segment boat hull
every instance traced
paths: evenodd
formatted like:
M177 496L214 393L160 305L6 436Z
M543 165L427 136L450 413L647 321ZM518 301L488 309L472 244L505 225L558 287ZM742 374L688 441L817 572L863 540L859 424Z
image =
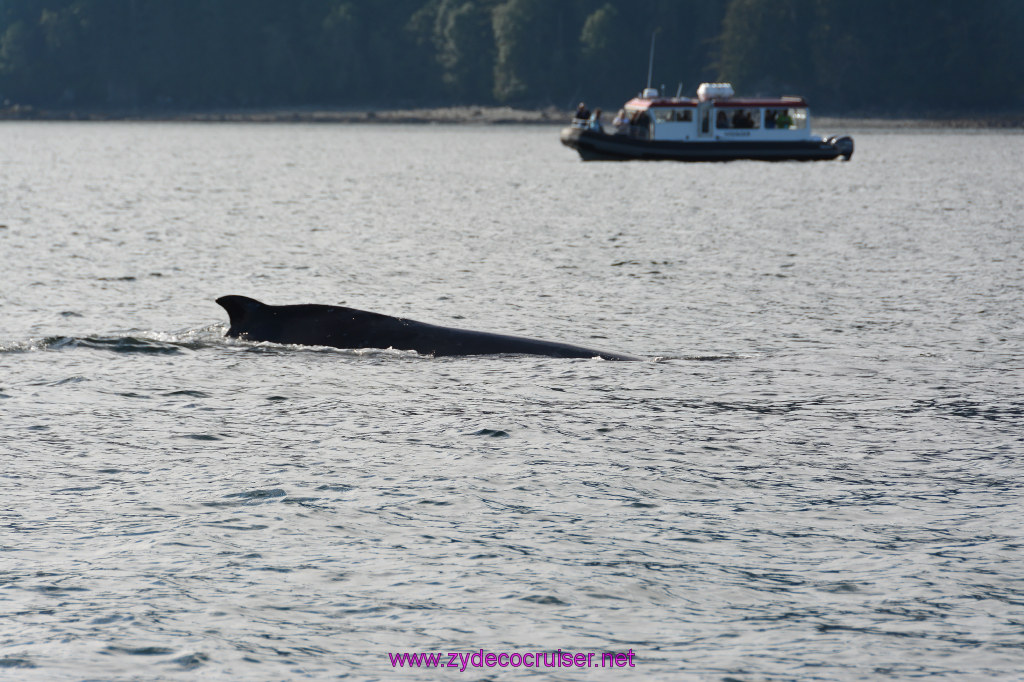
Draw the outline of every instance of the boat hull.
M695 162L714 161L747 160L779 161L792 160L806 161L815 160L832 160L841 156L848 161L853 153L853 141L850 137L834 138L814 138L805 140L777 141L737 140L675 141L642 140L623 135L612 135L587 129L568 127L561 131L561 143L576 150L583 160L670 160Z

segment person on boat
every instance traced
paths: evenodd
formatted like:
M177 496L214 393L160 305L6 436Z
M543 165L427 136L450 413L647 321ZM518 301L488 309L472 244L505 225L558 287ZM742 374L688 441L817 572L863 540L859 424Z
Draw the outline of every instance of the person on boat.
M648 139L650 132L650 117L646 110L641 110L635 114L631 121L631 136L640 139Z
M629 133L630 123L631 123L629 115L625 109L620 109L613 120L614 130L614 134L619 135L625 135Z
M765 128L770 129L776 127L776 118L777 112L773 109L768 109L765 113Z
M792 126L793 120L785 109L779 111L775 118L775 127L781 129L787 129Z
M589 120L588 124L588 128L596 132L604 133L603 127L600 120L602 112L598 106L594 111Z
M584 102L580 102L577 107L574 118L579 121L586 121L591 117L591 113L586 106Z
M730 127L729 122L728 116L724 110L719 110L716 117L716 128L722 129Z

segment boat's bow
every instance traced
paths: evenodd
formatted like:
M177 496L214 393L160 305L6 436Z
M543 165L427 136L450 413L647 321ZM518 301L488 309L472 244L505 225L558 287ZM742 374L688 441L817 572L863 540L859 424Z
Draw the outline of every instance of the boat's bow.
M578 144L583 128L576 126L567 126L561 130L560 137L562 144L575 149L578 148Z

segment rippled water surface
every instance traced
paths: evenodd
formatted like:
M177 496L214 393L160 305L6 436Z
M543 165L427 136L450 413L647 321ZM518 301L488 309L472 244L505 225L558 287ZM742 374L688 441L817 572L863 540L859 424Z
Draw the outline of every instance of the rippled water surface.
M512 679L808 680L1013 678L1024 674L1024 252L1021 133L858 131L851 163L582 164L551 128L5 123L0 126L0 677L29 680ZM238 293L273 303L335 303L447 325L533 336L645 356L650 362L616 362L517 356L434 358L390 350L343 351L224 340L226 316L213 299ZM633 665L604 671L537 667L394 671L388 652L479 652L634 652Z

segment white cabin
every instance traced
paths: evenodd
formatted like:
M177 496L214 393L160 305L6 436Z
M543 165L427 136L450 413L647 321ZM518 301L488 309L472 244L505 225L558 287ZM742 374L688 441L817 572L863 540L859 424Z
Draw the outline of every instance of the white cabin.
M730 84L705 84L698 89L698 98L676 97L660 97L656 89L650 88L624 105L625 112L632 124L622 129L632 136L648 134L648 139L662 141L725 141L732 140L787 141L811 139L808 105L802 97L760 98L735 98ZM646 116L647 126L642 125Z

